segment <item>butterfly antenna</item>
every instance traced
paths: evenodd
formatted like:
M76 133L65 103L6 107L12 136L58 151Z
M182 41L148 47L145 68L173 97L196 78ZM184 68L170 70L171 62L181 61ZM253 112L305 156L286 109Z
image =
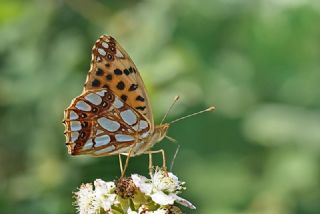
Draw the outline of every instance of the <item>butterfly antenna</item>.
M171 110L176 103L179 99L181 97L177 96L175 97L173 102L164 116L160 124L160 125L163 124L164 121Z
M168 124L172 124L184 119L200 114L205 113L203 112L207 112L214 111L215 109L215 107L213 106L210 107L204 110L194 113L193 113L189 115L184 116L175 120L172 121Z

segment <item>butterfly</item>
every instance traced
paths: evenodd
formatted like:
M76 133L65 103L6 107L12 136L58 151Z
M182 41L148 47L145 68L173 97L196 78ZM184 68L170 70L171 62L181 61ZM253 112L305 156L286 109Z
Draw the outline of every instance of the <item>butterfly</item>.
M112 36L102 35L95 43L92 49L91 65L85 82L82 94L73 99L70 105L64 112L64 118L66 142L69 154L74 155L78 155L107 156L131 152L131 156L139 155L149 150L156 143L160 141L164 138L169 127L168 123L155 126L150 102L142 79L135 65L127 53Z
M102 35L95 43L92 49L91 60L91 65L81 94L72 100L71 104L65 109L63 122L65 126L66 145L68 149L69 154L76 155L107 156L125 154L129 157L136 156L145 153L149 153L149 170L151 167L151 154L157 152L162 152L163 162L163 166L165 169L165 159L163 150L155 151L150 150L155 144L166 137L170 140L166 133L171 124L185 118L208 111L212 111L214 107L177 119L169 123L155 125L153 117L151 105L147 94L145 86L137 68L127 53L112 36ZM120 167L123 174L122 164L120 162ZM125 167L129 164L127 158Z

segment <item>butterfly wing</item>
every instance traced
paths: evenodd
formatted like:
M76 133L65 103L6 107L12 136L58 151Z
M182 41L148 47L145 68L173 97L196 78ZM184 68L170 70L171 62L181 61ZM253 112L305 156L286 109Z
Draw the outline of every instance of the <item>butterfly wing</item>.
M84 91L100 88L108 88L112 90L116 96L117 96L124 102L132 108L139 112L146 117L150 125L150 131L153 132L154 128L153 114L152 113L151 107L143 81L135 65L127 53L113 37L104 35L98 39L93 47L91 65L84 87Z
M84 92L73 100L71 104L64 112L65 133L67 141L66 143L70 154L75 155L87 154L95 156L104 156L122 153L126 153L133 147L133 152L137 151L144 146L144 142L149 135L151 127L144 115L127 104L122 101L114 92L109 89L92 89Z

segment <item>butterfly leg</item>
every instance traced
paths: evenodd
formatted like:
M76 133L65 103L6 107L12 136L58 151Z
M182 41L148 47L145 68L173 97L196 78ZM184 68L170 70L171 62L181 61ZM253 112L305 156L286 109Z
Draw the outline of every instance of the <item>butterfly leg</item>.
M152 161L153 163L152 158L152 154L150 153L148 153L149 159L149 172L150 178L152 175L153 165Z
M152 167L153 169L152 162L152 154L161 153L162 155L162 167L165 171L167 170L166 163L165 152L162 148L161 150L153 151L147 151L143 154L148 154L149 156L149 174L150 172L150 168L152 173Z
M119 159L119 163L120 167L121 175L123 174L123 166L122 161L121 154L118 155Z
M122 154L127 156L126 158L125 165L122 171L121 176L122 177L124 176L129 163L129 160L132 154L133 149L135 145L134 143L133 145L130 149L128 153L122 153Z

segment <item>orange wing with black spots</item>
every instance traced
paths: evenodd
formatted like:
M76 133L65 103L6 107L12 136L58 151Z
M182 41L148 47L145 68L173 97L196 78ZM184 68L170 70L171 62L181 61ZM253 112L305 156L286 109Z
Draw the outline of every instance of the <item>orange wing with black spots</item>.
M146 117L151 127L150 131L154 131L154 125L153 116L150 103L146 91L143 81L135 65L127 53L113 37L105 35L102 35L96 42L92 49L92 55L91 66L84 87L84 92L88 90L102 88L109 88L125 103L139 112Z

